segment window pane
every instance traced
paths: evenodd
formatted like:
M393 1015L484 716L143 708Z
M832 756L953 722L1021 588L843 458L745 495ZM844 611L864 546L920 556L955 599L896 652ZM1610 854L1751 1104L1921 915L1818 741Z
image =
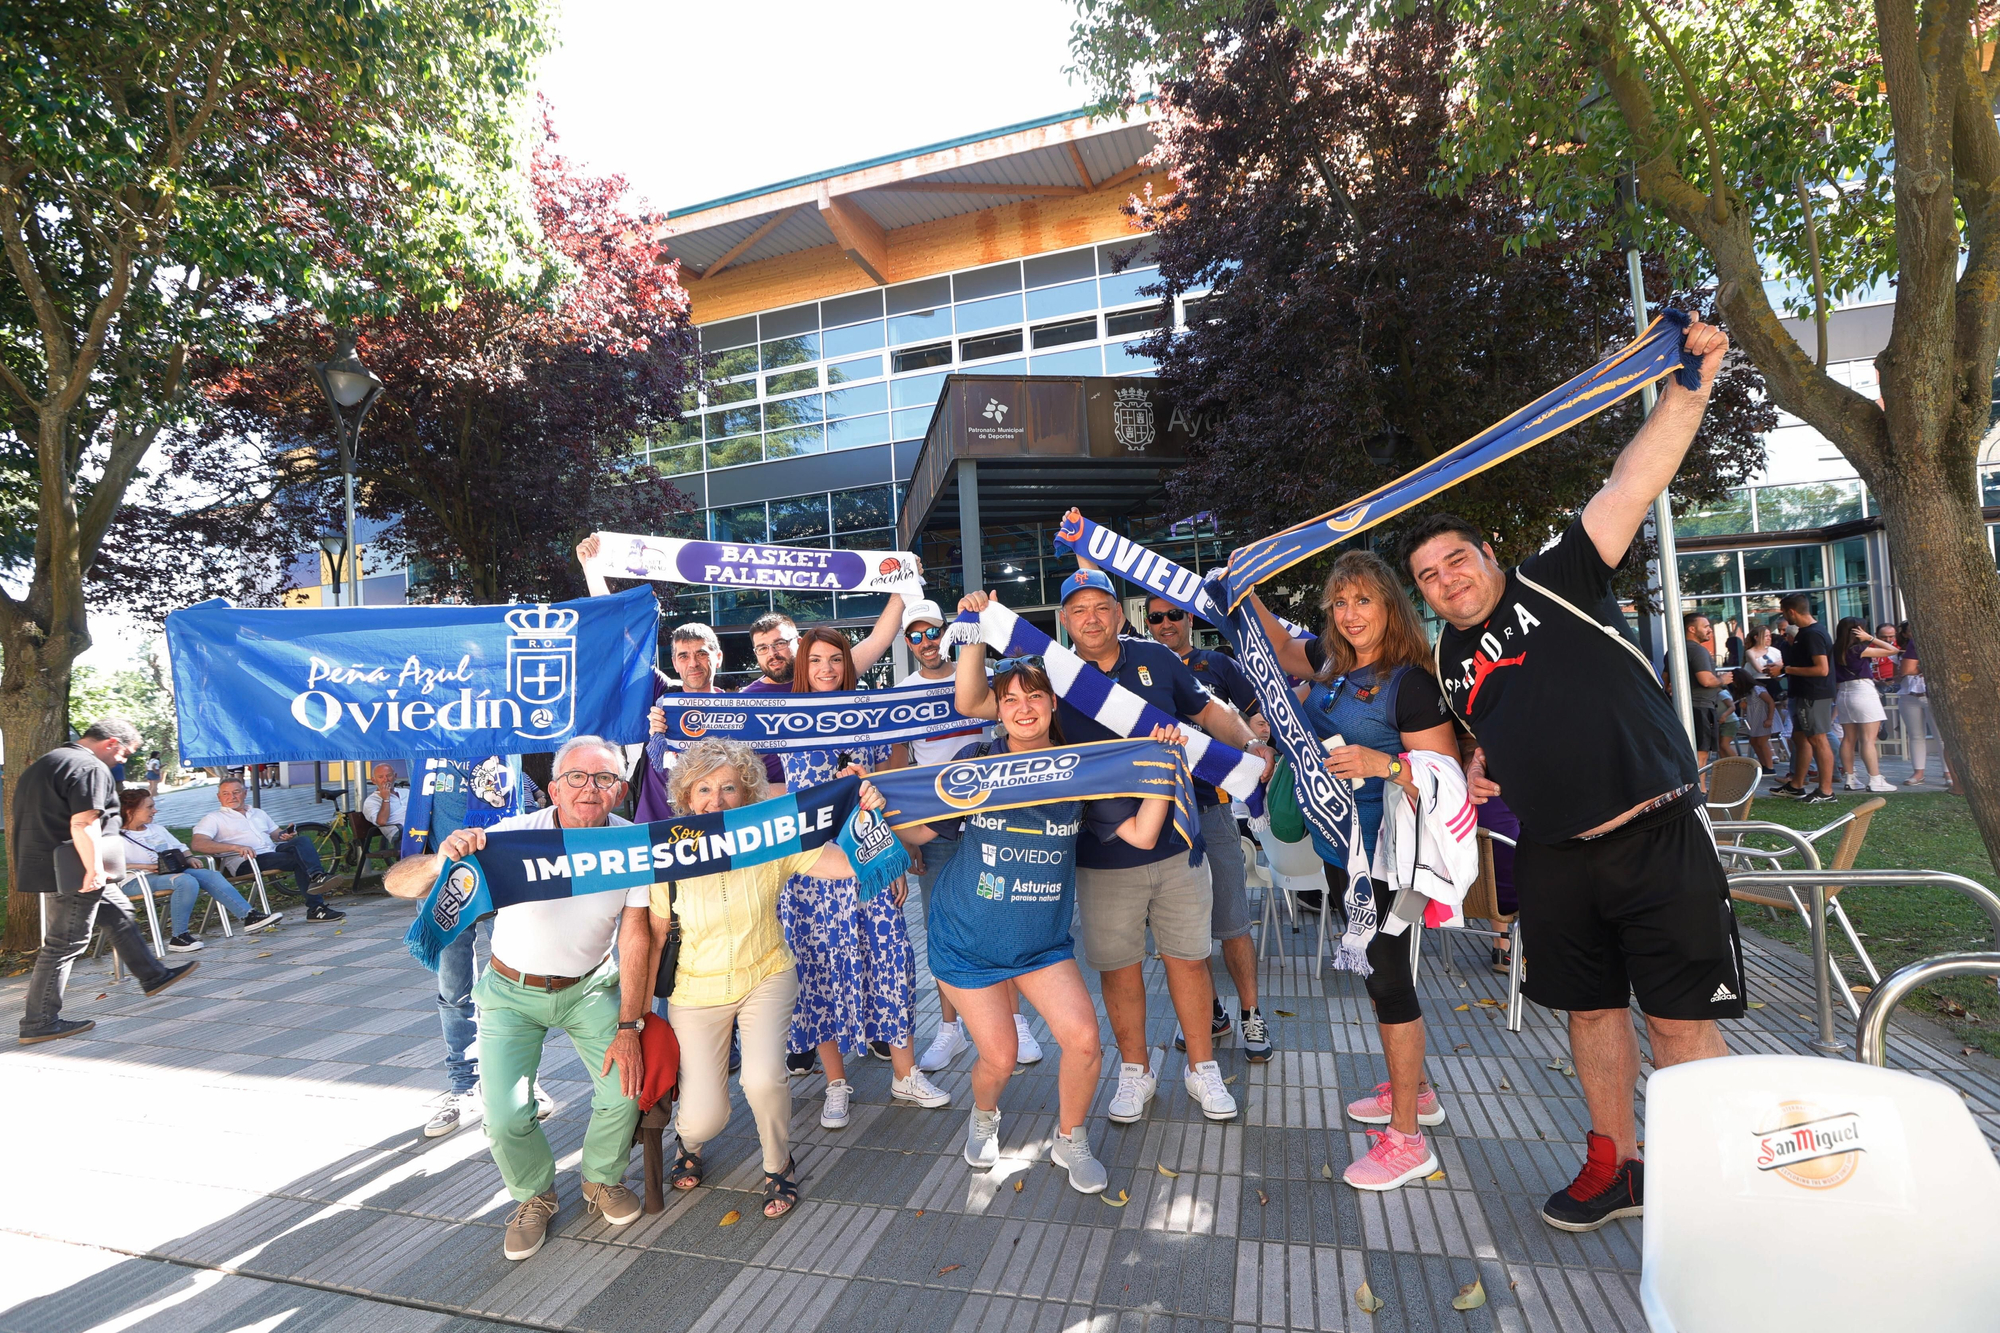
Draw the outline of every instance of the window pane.
M1982 489L1982 506L2000 506L2000 469L1990 469L1981 473Z
M711 624L713 613L713 598L709 592L676 587L673 592L673 604L671 610L662 613L676 624L692 622Z
M962 333L1022 323L1022 299L1017 295L1006 295L959 305L956 309L956 328Z
M1033 346L1038 349L1055 347L1078 342L1093 341L1097 338L1097 321L1095 315L1081 320L1075 320L1038 327L1031 330Z
M817 367L809 367L801 370L789 371L771 375L766 378L766 394L777 395L805 389L817 388L819 383Z
M837 595L838 617L843 620L868 619L878 618L887 602L887 594L842 593ZM872 549L891 549L893 542L888 546L879 546Z
M761 461L762 457L762 436L753 434L719 442L710 443L707 447L708 467L717 468Z
M690 416L664 423L656 429L648 442L651 446L656 447L698 442L702 436L701 417Z
M1039 256L1024 260L1025 282L1030 287L1044 286L1095 276L1095 255L1090 248Z
M1746 592L1783 591L1814 588L1824 584L1820 546L1805 546L1757 549L1743 551L1744 576Z
M766 313L759 318L760 336L765 342L816 332L820 325L819 308L815 302Z
M889 486L866 488L833 492L831 498L835 532L846 532L875 527L888 527L894 524Z
M752 345L723 352L716 356L711 374L717 378L728 378L758 370L758 357L756 345Z
M1104 244L1097 246L1098 270L1100 275L1111 275L1120 260L1125 260L1127 268L1155 265L1156 242L1151 236Z
M868 323L828 330L821 336L825 356L832 358L882 348L885 344L885 330L882 321L878 319Z
M669 514L657 520L659 535L692 540L706 539L707 530L707 512L698 508Z
M824 452L825 447L823 428L817 424L767 433L765 437L766 456L772 459Z
M883 358L877 354L831 364L826 367L827 382L829 386L850 381L878 378L883 375Z
M739 589L720 589L715 592L715 625L748 625L770 611L770 598L767 592Z
M1027 318L1038 320L1093 309L1097 306L1097 286L1094 281L1087 280L1030 292L1026 295Z
M1120 375L1134 373L1152 374L1156 369L1156 363L1139 352L1139 343L1133 342L1106 345L1105 352L1106 371L1110 375Z
M1206 322L1214 316L1209 313L1208 305L1209 297L1188 298L1183 301L1183 321L1185 326L1194 327Z
M667 475L677 475L700 470L702 466L702 452L699 444L665 449L656 449L649 454L648 461Z
M972 368L968 373L975 372L982 375L1013 375L1026 373L1026 363L1025 358L1016 357L1008 360L989 362L984 362Z
M1858 584L1869 582L1869 567L1866 538L1855 538L1833 545L1830 549L1833 561L1833 582L1837 584Z
M891 528L875 528L839 534L832 541L836 550L895 549L895 530Z
M1158 306L1106 314L1105 321L1107 337L1117 337L1135 333L1148 332L1158 328L1161 323L1161 314Z
M1023 347L1023 339L1020 330L1016 329L1005 332L961 341L959 345L960 361L966 362L1019 353Z
M1678 561L1682 594L1686 596L1740 592L1735 552L1717 552L1681 556Z
M840 390L826 394L826 416L831 419L883 412L888 409L888 386L882 382L860 387Z
M758 337L755 317L745 317L738 319L705 325L700 329L702 344L705 350L713 352L755 344Z
M760 407L754 405L725 411L708 413L706 420L706 437L711 440L720 439L755 431L761 428L762 420Z
M1102 353L1098 347L1090 346L1055 353L1033 356L1030 362L1031 373L1037 375L1070 375L1097 376L1103 373Z
M1103 277L1099 280L1103 307L1120 306L1157 298L1157 293L1147 293L1140 290L1159 282L1157 269L1146 268Z
M819 340L817 334L810 334L762 343L762 367L767 370L816 360L819 356Z
M1866 585L1839 587L1833 593L1836 618L1854 616L1873 624L1870 590Z
M883 295L881 289L872 289L822 301L821 306L822 325L828 329L865 320L880 320L884 312Z
M913 378L896 380L891 382L891 405L898 408L915 407L921 406L927 409L935 405L946 379L945 374L933 374Z
M952 331L951 312L947 305L936 308L893 317L888 320L888 335L891 346L949 336Z
M765 407L766 427L770 430L778 430L822 421L824 414L821 395L815 393L769 402Z
M777 542L796 542L804 538L821 537L830 531L827 495L819 494L770 501L770 522L771 540Z
M790 617L801 624L831 620L834 615L833 596L829 593L803 593L787 590L775 591L772 597L774 610Z
M939 276L887 288L887 313L892 317L916 311L926 311L942 306L948 306L951 301L949 277Z
M1677 533L1693 536L1710 534L1747 532L1752 530L1749 494L1746 489L1731 490L1722 500L1701 508L1674 515L1674 526Z
M926 433L934 408L926 407L892 411L892 438L899 441L921 439Z
M1757 517L1759 531L1791 531L1849 521L1861 517L1858 482L1829 482L1796 486L1759 488L1757 495Z
M760 543L768 540L765 505L760 503L710 510L711 540Z
M829 424L827 431L829 449L835 451L890 442L890 419L887 413L851 418Z
M709 403L716 406L754 399L757 395L757 386L755 378L729 383L712 384L708 390Z
M895 353L892 359L894 372L898 373L950 365L952 358L952 348L949 342L927 347L915 348Z
M954 299L960 303L986 298L1007 292L1017 292L1022 289L1021 268L1019 262L1010 261L985 268L961 272L953 276Z

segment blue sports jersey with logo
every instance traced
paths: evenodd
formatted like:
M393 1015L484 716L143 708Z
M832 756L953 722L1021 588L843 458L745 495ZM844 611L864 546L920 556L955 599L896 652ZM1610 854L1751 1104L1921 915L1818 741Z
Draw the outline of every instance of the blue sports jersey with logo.
M969 989L985 987L1075 957L1070 928L1075 906L1075 845L1082 822L1082 801L1068 801L968 815L961 840L932 887L928 926L928 957L932 974L948 985Z

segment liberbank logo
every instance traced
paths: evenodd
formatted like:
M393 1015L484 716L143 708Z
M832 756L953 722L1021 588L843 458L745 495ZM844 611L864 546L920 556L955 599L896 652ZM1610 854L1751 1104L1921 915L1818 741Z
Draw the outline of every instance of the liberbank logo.
M490 688L472 688L488 674L465 653L455 664L429 664L413 653L398 666L329 662L315 654L308 658L306 688L293 697L289 712L300 725L325 736L347 726L361 733L504 731L528 740L553 740L573 730L577 679L575 630L579 617L576 611L541 604L509 610L503 618L512 632L506 639L506 694L495 695ZM340 696L331 686L388 687L368 703Z
M996 791L1049 781L1066 781L1081 762L1081 756L1073 752L1051 756L1029 755L982 761L970 761L948 765L939 772L934 784L936 793L942 801L956 809L969 810L984 804Z

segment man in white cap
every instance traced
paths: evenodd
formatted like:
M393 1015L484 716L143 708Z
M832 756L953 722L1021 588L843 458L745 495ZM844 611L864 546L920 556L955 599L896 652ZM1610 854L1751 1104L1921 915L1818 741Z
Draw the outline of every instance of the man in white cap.
M927 599L908 604L901 619L903 636L919 668L896 683L896 688L919 687L951 680L955 671L944 651L945 616L936 601ZM893 767L922 766L948 762L965 746L987 735L986 727L970 726L963 730L896 745ZM956 1010L940 985L941 1021L936 1036L917 1062L919 1070L940 1071L971 1046ZM958 840L955 830L948 836L941 830L929 845L911 851L928 923L933 889L940 871L956 851ZM1020 1064L1032 1064L1042 1059L1042 1051L1019 1011L1019 997L1011 982L1006 984L1014 1008Z

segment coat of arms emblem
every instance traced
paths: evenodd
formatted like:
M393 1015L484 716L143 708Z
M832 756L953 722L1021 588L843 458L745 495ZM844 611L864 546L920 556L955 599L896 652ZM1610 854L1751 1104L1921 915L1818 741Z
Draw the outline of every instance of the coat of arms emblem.
M1114 394L1113 427L1115 440L1130 452L1142 451L1153 442L1156 436L1154 407L1150 397L1144 388L1134 386L1117 388Z
M573 728L576 644L574 630L580 616L573 610L555 609L544 603L508 611L504 618L514 632L507 640L509 690L522 707L524 724L515 731L527 739L553 739L569 732Z

